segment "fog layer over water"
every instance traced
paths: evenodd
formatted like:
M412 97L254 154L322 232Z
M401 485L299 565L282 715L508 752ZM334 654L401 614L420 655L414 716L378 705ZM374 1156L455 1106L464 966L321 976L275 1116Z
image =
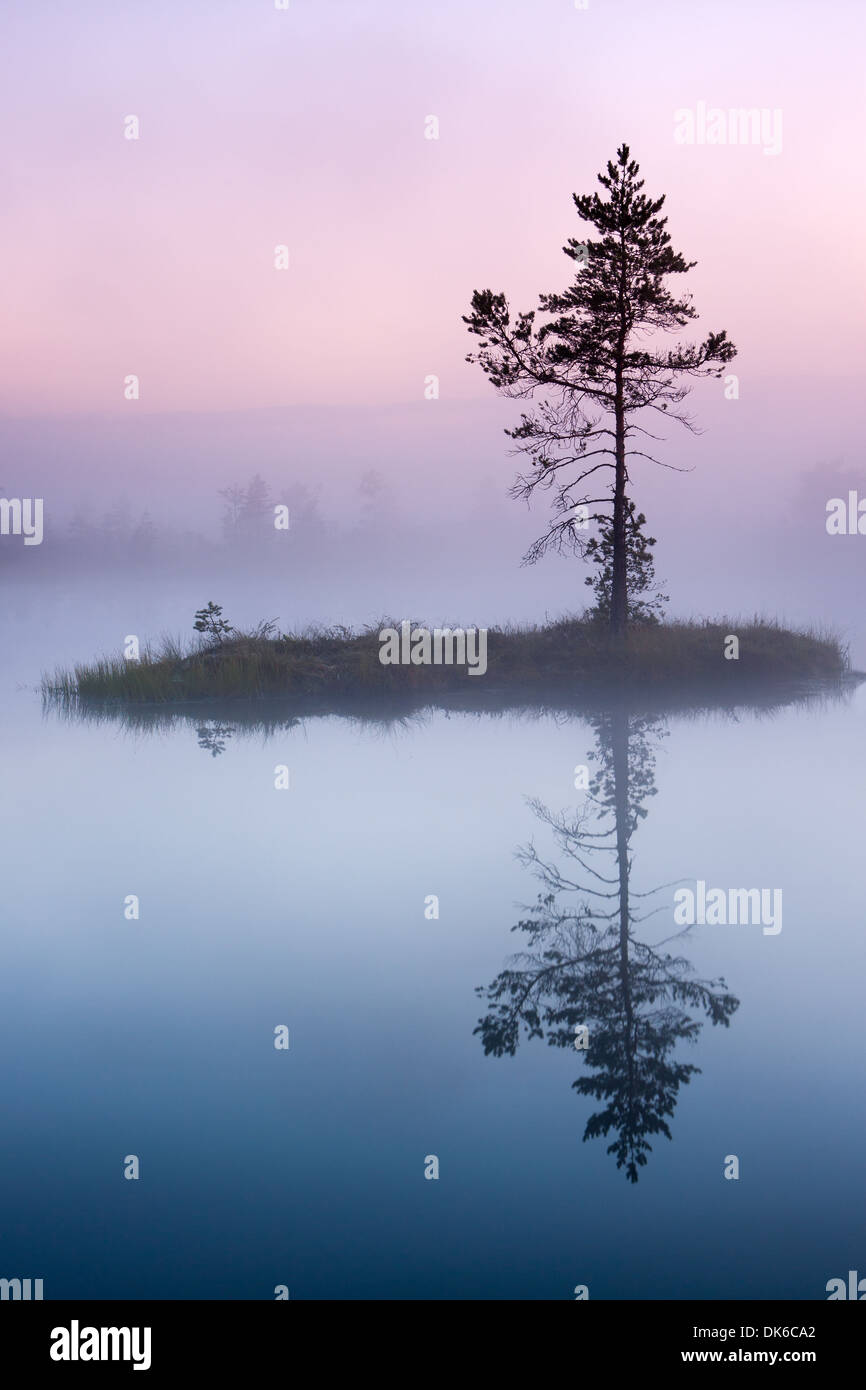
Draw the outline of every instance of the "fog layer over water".
M440 712L388 728L339 718L309 719L265 737L230 726L215 732L205 710L167 730L135 733L121 720L95 724L44 714L32 687L41 668L90 654L113 628L144 629L152 611L176 631L188 625L182 594L173 613L158 595L77 594L45 602L28 593L7 633L2 718L4 889L2 1048L6 1063L4 1266L45 1280L45 1297L271 1298L280 1283L295 1297L568 1298L584 1283L593 1298L826 1298L825 1283L862 1259L862 921L860 879L866 697L757 713L610 724L612 719L477 717ZM520 1037L514 1056L486 1055L476 1027L489 1008L483 992L533 944L511 927L532 917L540 884L513 851L534 842L539 857L581 883L591 882L527 799L574 821L588 805L576 767L608 776L609 810L626 749L629 912L661 911L629 926L634 1010L668 1035L690 1018L704 1026L656 1055L666 1067L699 1066L700 1074L661 1079L670 1138L653 1131L635 1184L607 1149L623 1128L582 1141L588 1122L623 1096L615 1002L604 1071L615 1083L606 1100L573 1089L591 1063L545 1020L542 1038ZM674 891L702 880L709 887L782 889L783 930L768 936L759 924L677 926ZM644 947L685 959L688 979L715 983L737 1003L725 1027L687 999L638 1000ZM563 981L561 1032L589 1008L591 1037L606 1024L584 955ZM141 1180L123 1181L123 1159L139 1155ZM290 790L274 790L276 765L289 767ZM289 1050L274 1049L274 1028L290 1028ZM439 1157L439 1181L424 1180L425 1158ZM739 1180L724 1179L727 1156L739 1157ZM139 897L139 920L123 915L130 894ZM634 1054L646 1059L647 1024Z

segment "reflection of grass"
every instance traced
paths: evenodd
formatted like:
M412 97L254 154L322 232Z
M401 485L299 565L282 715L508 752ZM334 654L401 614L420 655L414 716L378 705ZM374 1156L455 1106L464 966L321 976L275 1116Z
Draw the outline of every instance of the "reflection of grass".
M533 703L533 694L551 696L555 706L610 688L676 696L705 694L713 704L755 685L838 679L849 674L846 650L834 635L812 631L792 631L764 619L666 623L632 629L623 645L612 644L606 629L585 618L568 618L547 625L488 629L486 675L470 677L466 665L382 665L379 660L379 630L399 624L387 619L356 634L345 628L313 629L274 638L251 635L186 650L168 639L133 663L118 655L43 677L42 691L49 700L79 704L109 700L134 705L163 705L205 700L236 700L269 696L289 697L308 712L393 701L417 707L456 695L469 707L513 695L516 703ZM739 660L724 659L725 638L731 633L739 637Z

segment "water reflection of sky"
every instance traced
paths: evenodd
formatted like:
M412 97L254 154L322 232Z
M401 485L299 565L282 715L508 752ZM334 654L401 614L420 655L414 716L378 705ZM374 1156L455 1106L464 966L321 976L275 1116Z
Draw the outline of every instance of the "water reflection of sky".
M784 888L784 932L765 938L758 927L695 928L687 952L701 977L724 976L741 1003L729 1030L706 1028L684 1058L703 1069L680 1094L669 1141L659 1136L636 1187L626 1182L599 1140L580 1143L592 1102L570 1089L582 1066L576 1054L530 1041L512 1058L485 1058L473 1031L482 1009L474 988L491 981L520 943L510 930L537 889L512 852L531 838L549 850L526 796L560 811L577 805L572 772L592 748L586 723L436 716L407 732L377 733L340 720L311 721L269 741L235 735L218 758L199 746L195 726L147 737L41 717L31 694L9 694L1 745L5 772L3 982L5 1273L45 1278L46 1297L271 1297L278 1282L298 1297L564 1297L585 1282L592 1298L823 1297L826 1280L862 1263L861 903L858 891L865 700L757 718L674 720L657 760L657 791L633 840L635 889L677 880ZM141 1157L140 1182L121 1178L126 1153ZM289 1024L291 1050L273 1050L273 1027ZM289 765L291 790L273 790L275 764ZM723 1180L724 1156L740 1156L740 1181ZM439 1155L439 1182L424 1181L424 1156ZM140 895L140 921L124 920L123 899ZM424 897L439 895L440 919L424 919ZM647 925L648 941L666 936L664 913Z

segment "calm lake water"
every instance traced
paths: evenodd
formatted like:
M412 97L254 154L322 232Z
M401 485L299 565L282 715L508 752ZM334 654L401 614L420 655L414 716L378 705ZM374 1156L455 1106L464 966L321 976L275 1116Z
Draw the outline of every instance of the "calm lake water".
M572 1299L579 1284L595 1299L824 1299L827 1280L866 1267L863 1193L863 793L866 762L866 689L844 702L641 723L627 718L432 715L387 728L339 718L309 719L266 736L202 718L153 731L46 716L32 687L41 668L91 650L80 634L36 634L12 653L2 685L3 903L0 1039L4 1061L2 1276L44 1278L45 1298L270 1298L285 1284L292 1299ZM783 930L771 936L758 924L676 926L673 892L700 879L710 887L782 889ZM487 992L522 950L548 971L534 998L542 1037L519 1036L514 1056L483 1049L508 1035ZM567 878L614 894L602 899L564 889L536 913L541 883L514 851L530 844ZM675 981L719 982L730 1022L715 1025ZM606 817L579 819L590 803L575 768L601 774ZM628 939L623 947L621 866L627 866ZM607 1136L582 1137L605 1112L613 1122ZM587 1053L572 1044L581 1020L590 1027ZM141 1163L137 1182L122 1176L128 1154ZM559 840L539 811L565 817ZM276 766L289 768L289 790L275 789ZM289 1028L289 1050L273 1047L278 1025ZM738 1156L739 1179L724 1178L727 1156ZM129 894L139 898L139 919L124 916ZM573 1083L602 1077L596 1094Z

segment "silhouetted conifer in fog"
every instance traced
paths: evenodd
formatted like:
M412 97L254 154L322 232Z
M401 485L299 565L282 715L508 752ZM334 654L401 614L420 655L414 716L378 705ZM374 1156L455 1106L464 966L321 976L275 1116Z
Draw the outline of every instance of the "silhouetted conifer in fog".
M623 144L598 180L606 194L572 195L578 215L598 236L581 243L572 237L562 250L577 266L573 284L562 293L541 294L538 310L512 315L505 294L475 290L466 324L481 346L466 359L479 364L497 391L514 399L538 398L538 405L507 433L531 460L530 472L518 476L511 495L529 500L538 488L554 490L553 516L548 530L531 546L524 560L533 563L550 548L572 547L584 555L588 540L575 525L575 508L584 507L589 521L610 520L611 568L610 629L621 636L628 624L628 534L630 459L646 459L659 463L644 445L657 437L639 420L644 410L671 415L694 432L690 417L678 410L690 387L682 378L719 375L737 351L724 332L712 333L700 344L665 347L651 341L660 334L675 332L697 316L689 295L675 296L667 286L668 277L687 273L694 265L672 248L665 217L658 216L666 198L648 198L628 146Z

